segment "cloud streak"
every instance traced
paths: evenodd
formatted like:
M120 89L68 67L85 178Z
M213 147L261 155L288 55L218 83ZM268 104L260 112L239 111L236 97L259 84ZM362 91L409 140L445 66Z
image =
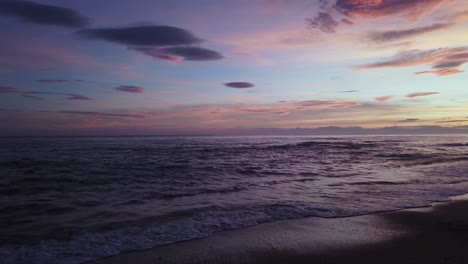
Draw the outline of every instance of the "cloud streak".
M426 15L442 5L453 1L451 0L337 0L333 8L345 16L352 18L375 18L393 15L399 15L409 19L414 20Z
M412 98L418 97L427 96L438 94L440 93L437 92L420 92L416 93L413 93L405 95L405 97Z
M129 49L141 52L146 55L150 56L157 59L173 61L183 61L181 60L190 61L200 61L217 60L225 58L221 54L215 51L208 49L197 47L193 47L168 47L164 48L144 47L130 47Z
M226 87L240 89L251 88L255 86L253 83L247 82L227 82L229 83L224 83L224 84Z
M413 28L409 29L401 30L379 31L370 32L368 35L368 38L376 42L382 42L397 41L403 39L409 38L415 36L433 32L436 31L446 29L454 25L453 24L445 23L438 23L427 26Z
M376 101L383 102L393 99L393 96L379 96L381 97L376 97L374 98Z
M420 121L420 119L414 118L408 118L406 119L405 119L397 121L397 122L402 123L410 123Z
M120 87L116 87L115 90L123 92L134 93L144 93L144 88L136 86L118 86Z
M3 93L15 93L19 91L19 89L15 87L5 86L0 86L0 94Z
M68 114L77 115L96 116L116 117L120 117L139 118L145 118L145 115L131 114L117 114L101 112L85 111L57 111L57 113Z
M37 80L37 82L42 83L67 83L68 81L69 80L57 79L40 79L42 80Z
M26 98L30 98L37 99L41 100L42 98L36 95L59 95L66 96L65 99L72 100L92 100L92 99L86 96L77 94L63 93L53 93L49 92L31 91L25 91L27 92L22 92L21 95L22 96Z
M390 58L383 61L352 67L356 69L374 69L398 67L408 67L427 64L432 65L432 70L428 71L418 72L414 74L425 74L429 73L436 74L440 76L444 76L459 73L463 72L457 68L461 67L468 62L468 47L458 47L456 48L447 48L428 50L410 50L401 52Z
M12 0L0 1L0 14L8 16L12 16L20 19L24 21L40 24L79 28L86 27L89 23L89 19L75 11L67 8L43 4L36 3L28 1Z

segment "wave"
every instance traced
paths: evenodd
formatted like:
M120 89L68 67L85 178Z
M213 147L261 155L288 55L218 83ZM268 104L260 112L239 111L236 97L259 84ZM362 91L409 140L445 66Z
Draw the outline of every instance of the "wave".
M47 240L26 244L12 244L0 246L0 258L4 264L32 264L40 263L57 264L62 263L75 264L94 260L128 251L142 250L163 245L205 237L216 232L242 228L268 222L290 219L296 219L314 216L326 218L346 217L392 210L402 209L402 207L396 207L390 202L388 208L370 209L344 209L338 206L334 207L330 204L325 207L311 205L307 203L298 203L294 204L274 204L259 206L254 206L230 210L217 206L192 210L190 214L186 212L181 212L170 216L164 221L151 220L149 225L137 227L129 227L94 233L87 233L76 236L67 241ZM415 202L407 204L403 208L426 206L436 200ZM458 195L464 193L461 191L454 191L449 195Z
M352 211L343 214L343 211L336 212L330 209L310 206L302 204L294 205L280 205L257 206L249 208L234 210L220 210L216 208L198 213L188 218L181 218L144 227L131 227L99 233L88 233L77 236L68 241L47 240L34 243L18 245L5 245L0 247L0 259L6 264L20 263L24 264L35 263L47 263L51 264L66 263L72 264L85 262L127 251L148 249L157 246L204 237L216 232L241 228L278 220L304 218L309 216L332 217L353 215Z

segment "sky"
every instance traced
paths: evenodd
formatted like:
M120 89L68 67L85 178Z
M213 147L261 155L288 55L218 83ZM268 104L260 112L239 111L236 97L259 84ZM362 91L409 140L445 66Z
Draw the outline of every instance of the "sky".
M0 136L34 135L218 135L293 133L363 133L404 131L410 133L468 133L468 76L465 71L468 63L468 6L466 0L218 0L137 0L133 1L57 0L20 1L0 0Z

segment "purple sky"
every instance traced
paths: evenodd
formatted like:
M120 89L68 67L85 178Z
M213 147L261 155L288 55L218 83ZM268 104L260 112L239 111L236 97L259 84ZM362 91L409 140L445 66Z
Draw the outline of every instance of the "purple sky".
M468 61L468 7L464 0L275 0L242 1L207 0L187 1L140 0L136 1L46 0L30 1L0 0L0 120L3 124L0 135L28 135L221 134L328 133L466 133L468 128L468 92L466 85L468 78L464 70Z

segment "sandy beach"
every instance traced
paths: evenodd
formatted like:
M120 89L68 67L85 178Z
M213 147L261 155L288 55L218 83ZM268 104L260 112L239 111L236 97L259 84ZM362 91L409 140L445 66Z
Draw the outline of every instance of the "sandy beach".
M438 203L429 208L411 209L353 217L328 219L314 217L303 219L289 220L263 224L247 228L216 233L205 238L158 247L150 250L130 252L92 262L92 264L129 263L233 263L468 263L468 195L451 198L450 202Z

